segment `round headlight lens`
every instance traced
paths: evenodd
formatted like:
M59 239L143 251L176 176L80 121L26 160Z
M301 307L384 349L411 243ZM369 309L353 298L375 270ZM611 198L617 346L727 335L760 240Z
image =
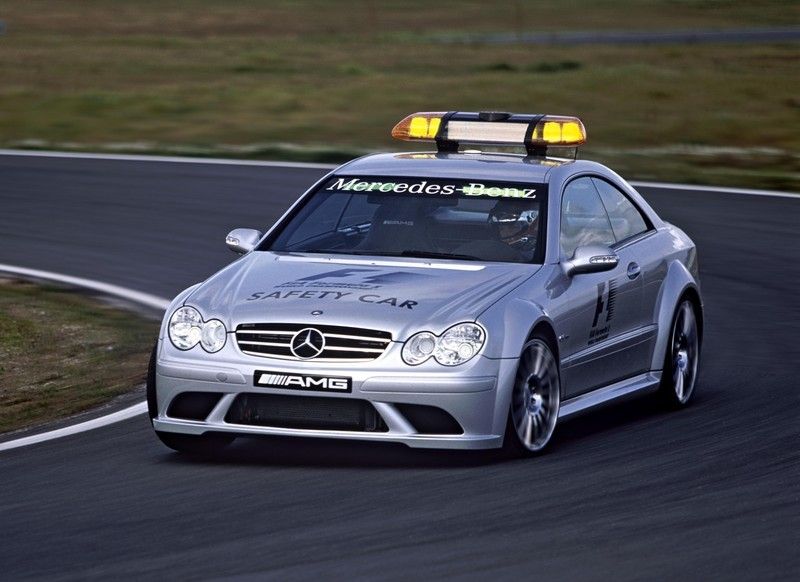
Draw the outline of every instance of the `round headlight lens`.
M404 345L402 351L402 357L405 362L410 365L416 365L420 364L426 360L432 355L436 348L437 339L435 335L429 332L421 332L411 337Z
M204 323L202 327L201 338L200 342L203 349L209 352L216 352L224 347L226 340L226 329L223 323L216 318Z
M443 365L452 366L464 363L472 358L483 346L485 339L485 332L479 325L471 323L462 323L449 328L439 339L434 355L436 361Z
M482 347L485 341L485 333L482 327L473 323L462 323L449 328L440 338L430 332L421 332L408 339L402 348L402 358L408 365L418 365L433 357L442 365L453 366L464 363L476 355Z
M171 316L168 329L170 339L175 347L182 350L188 350L195 346L201 340L202 332L202 318L199 312L195 309L191 307L181 307Z

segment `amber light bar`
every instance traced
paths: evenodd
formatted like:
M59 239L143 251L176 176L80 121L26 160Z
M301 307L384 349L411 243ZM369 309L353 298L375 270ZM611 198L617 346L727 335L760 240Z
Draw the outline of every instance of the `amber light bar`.
M405 117L392 129L392 138L410 141L435 141L442 151L456 151L459 144L479 144L523 146L531 153L542 153L549 147L577 147L586 142L586 131L582 122L576 117L552 115L518 114L499 112L419 112Z

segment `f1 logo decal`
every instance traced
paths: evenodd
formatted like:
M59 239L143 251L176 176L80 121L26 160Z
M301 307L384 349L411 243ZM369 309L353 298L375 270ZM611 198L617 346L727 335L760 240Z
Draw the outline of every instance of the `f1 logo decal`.
M608 292L606 297L606 282L599 283L597 286L597 299L595 312L592 325L592 328L597 327L601 315L605 312L606 316L605 321L610 322L613 318L615 306L617 290L617 282L611 279L608 283Z
M340 279L353 277L352 281L373 285L382 285L413 282L416 280L429 276L422 274L402 271L384 272L377 269L345 268L306 277L298 280L305 282L315 282L330 279Z
M331 278L341 278L348 277L352 275L360 273L372 272L376 269L368 269L346 268L345 269L341 269L310 276L300 279L300 281L316 281Z

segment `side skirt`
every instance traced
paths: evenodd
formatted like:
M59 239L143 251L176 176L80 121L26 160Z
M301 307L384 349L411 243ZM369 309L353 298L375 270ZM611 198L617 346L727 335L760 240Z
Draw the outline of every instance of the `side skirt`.
M661 378L661 371L651 371L592 391L564 401L560 404L559 419L564 419L578 414L599 406L636 396L657 391Z

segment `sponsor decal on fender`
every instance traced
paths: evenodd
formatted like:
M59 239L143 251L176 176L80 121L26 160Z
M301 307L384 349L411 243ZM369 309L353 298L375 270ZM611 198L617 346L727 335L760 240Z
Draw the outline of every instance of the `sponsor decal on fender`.
M608 281L608 292L606 296L606 282L599 283L597 286L597 296L596 307L591 329L589 335L588 345L592 345L608 338L611 327L611 321L614 316L617 294L617 282L613 279ZM604 321L606 325L602 327L598 327L603 321L602 317L605 313Z

